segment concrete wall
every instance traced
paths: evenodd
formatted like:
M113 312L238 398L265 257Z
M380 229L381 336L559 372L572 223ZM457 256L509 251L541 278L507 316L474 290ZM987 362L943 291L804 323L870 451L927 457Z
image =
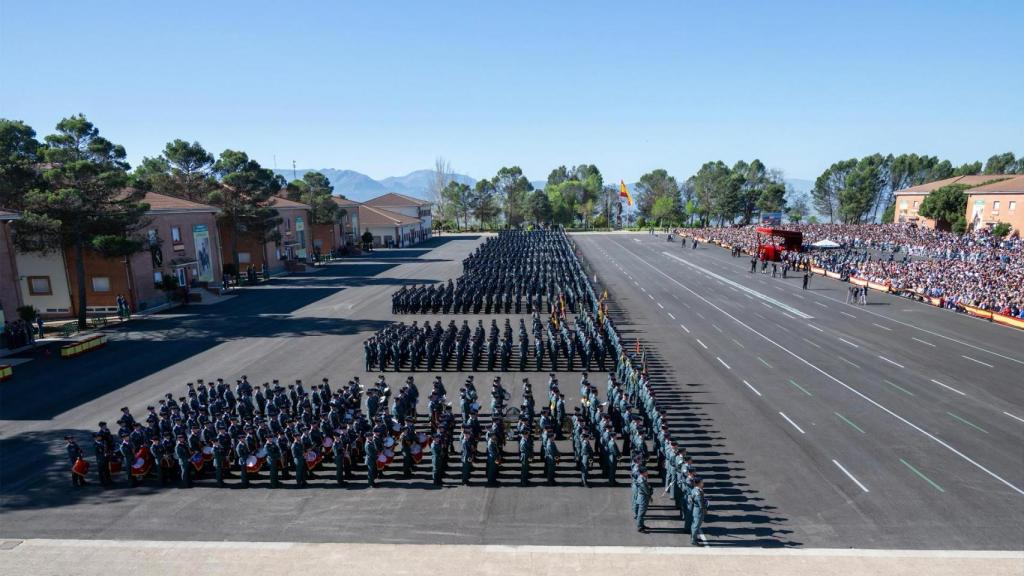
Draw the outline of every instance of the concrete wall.
M16 263L16 258L10 236L10 221L0 221L0 326L6 320L13 320L17 318L17 308L23 305L19 288L19 275Z
M73 315L68 279L63 255L59 252L53 252L45 255L36 253L17 253L15 257L19 278L18 286L24 305L32 305L46 317L67 317ZM31 295L27 278L31 276L49 276L51 295Z
M983 226L1000 222L1005 222L1010 224L1013 230L1019 231L1024 235L1024 194L968 194L966 218L969 224L977 222L979 226ZM978 218L974 219L977 213Z

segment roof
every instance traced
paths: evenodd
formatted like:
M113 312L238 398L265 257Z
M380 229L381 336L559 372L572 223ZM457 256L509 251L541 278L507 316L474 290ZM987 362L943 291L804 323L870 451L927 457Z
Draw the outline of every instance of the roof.
M432 202L396 193L390 192L372 199L365 202L365 204L376 207L410 206L421 206L430 205Z
M359 223L361 227L385 226L400 226L421 224L421 220L418 218L411 217L391 211L362 204L358 204L358 213Z
M943 179L914 186L894 192L896 196L903 195L925 195L937 189L950 185L957 184L971 186L976 186L1000 178L1004 178L1007 176L995 175L967 175Z
M220 210L216 207L196 202L173 196L161 194L153 192L147 192L142 201L150 205L150 210L146 213L169 212L206 212L215 213Z
M346 208L358 205L359 203L353 200L336 196L332 196L332 200L340 207Z
M14 220L19 219L20 215L16 212L0 209L0 221L9 220Z
M1024 194L1024 175L1018 175L1001 180L1001 181L992 183L967 190L966 194Z
M312 208L309 205L284 198L279 196L275 196L270 199L269 206L280 209L304 209L308 210Z

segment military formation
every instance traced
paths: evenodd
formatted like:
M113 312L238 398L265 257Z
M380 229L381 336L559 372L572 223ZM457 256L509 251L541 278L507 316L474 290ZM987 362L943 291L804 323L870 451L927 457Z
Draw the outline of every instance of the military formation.
M548 312L531 303L530 318L519 319L517 337L510 320L476 325L397 323L377 333L364 344L366 372L379 372L375 382L364 385L357 376L336 388L327 379L308 387L301 381L285 385L276 380L256 386L243 376L231 384L221 380L188 382L183 396L169 393L141 411L122 408L114 431L103 421L93 435L92 460L70 435L65 440L74 487L83 487L92 464L101 486L148 484L248 488L253 482L272 488L359 484L370 487L411 485L402 480L428 475L433 484L529 484L539 478L546 484L617 485L629 478L631 508L637 531L647 531L646 517L656 486L673 501L694 545L699 544L700 530L709 503L688 450L673 439L649 377L639 342L631 349L620 338L606 309L606 294L597 298L563 233L508 233L487 243L464 263L467 275L461 280L497 294L510 285L513 293L550 292ZM394 391L384 371L529 371L548 370L547 388L536 393L527 377L512 391L501 376L493 376L483 398L473 374L466 375L457 392L450 394L438 373L422 395L415 376L408 375ZM578 404L569 409L557 371L580 369ZM595 367L607 376L603 392L588 376ZM530 275L526 281L505 275L507 269Z
M472 330L467 319L458 327L453 319L444 328L438 320L432 327L428 321L420 325L414 320L410 326L401 321L379 331L364 343L364 367L366 371L475 371L585 371L596 369L603 371L614 364L607 335L597 329L592 315L580 314L570 321L554 313L543 321L535 312L529 330L525 319L520 318L515 334L508 318L500 329L497 320L491 319L488 329L480 319Z
M437 285L415 285L399 289L392 297L392 312L396 314L476 314L549 314L558 310L589 309L593 304L584 274L563 231L559 229L527 232L516 230L503 231L487 240L463 261L463 275L456 280Z

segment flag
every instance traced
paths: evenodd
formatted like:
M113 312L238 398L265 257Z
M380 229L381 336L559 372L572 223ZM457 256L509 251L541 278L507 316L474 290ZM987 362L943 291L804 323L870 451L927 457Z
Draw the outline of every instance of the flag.
M629 206L633 206L633 200L626 186L622 180L620 180L620 188L619 190L620 198L625 198Z

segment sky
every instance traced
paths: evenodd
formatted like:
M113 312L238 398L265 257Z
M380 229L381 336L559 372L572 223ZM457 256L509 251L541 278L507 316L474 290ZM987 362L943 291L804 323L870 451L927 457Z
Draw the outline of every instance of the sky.
M1024 37L1024 1L680 1L334 2L159 2L0 0L0 117L26 121L43 137L63 117L83 112L107 138L126 147L131 163L159 154L165 143L176 138L199 141L211 152L240 148L267 167L347 168L380 178L432 167L437 157L445 157L456 171L483 179L506 165L519 165L532 180L543 180L556 165L597 164L608 181L632 181L659 167L684 180L707 161L760 160L792 178L813 179L834 161L874 153L926 152L961 164L1006 151L1024 154Z

